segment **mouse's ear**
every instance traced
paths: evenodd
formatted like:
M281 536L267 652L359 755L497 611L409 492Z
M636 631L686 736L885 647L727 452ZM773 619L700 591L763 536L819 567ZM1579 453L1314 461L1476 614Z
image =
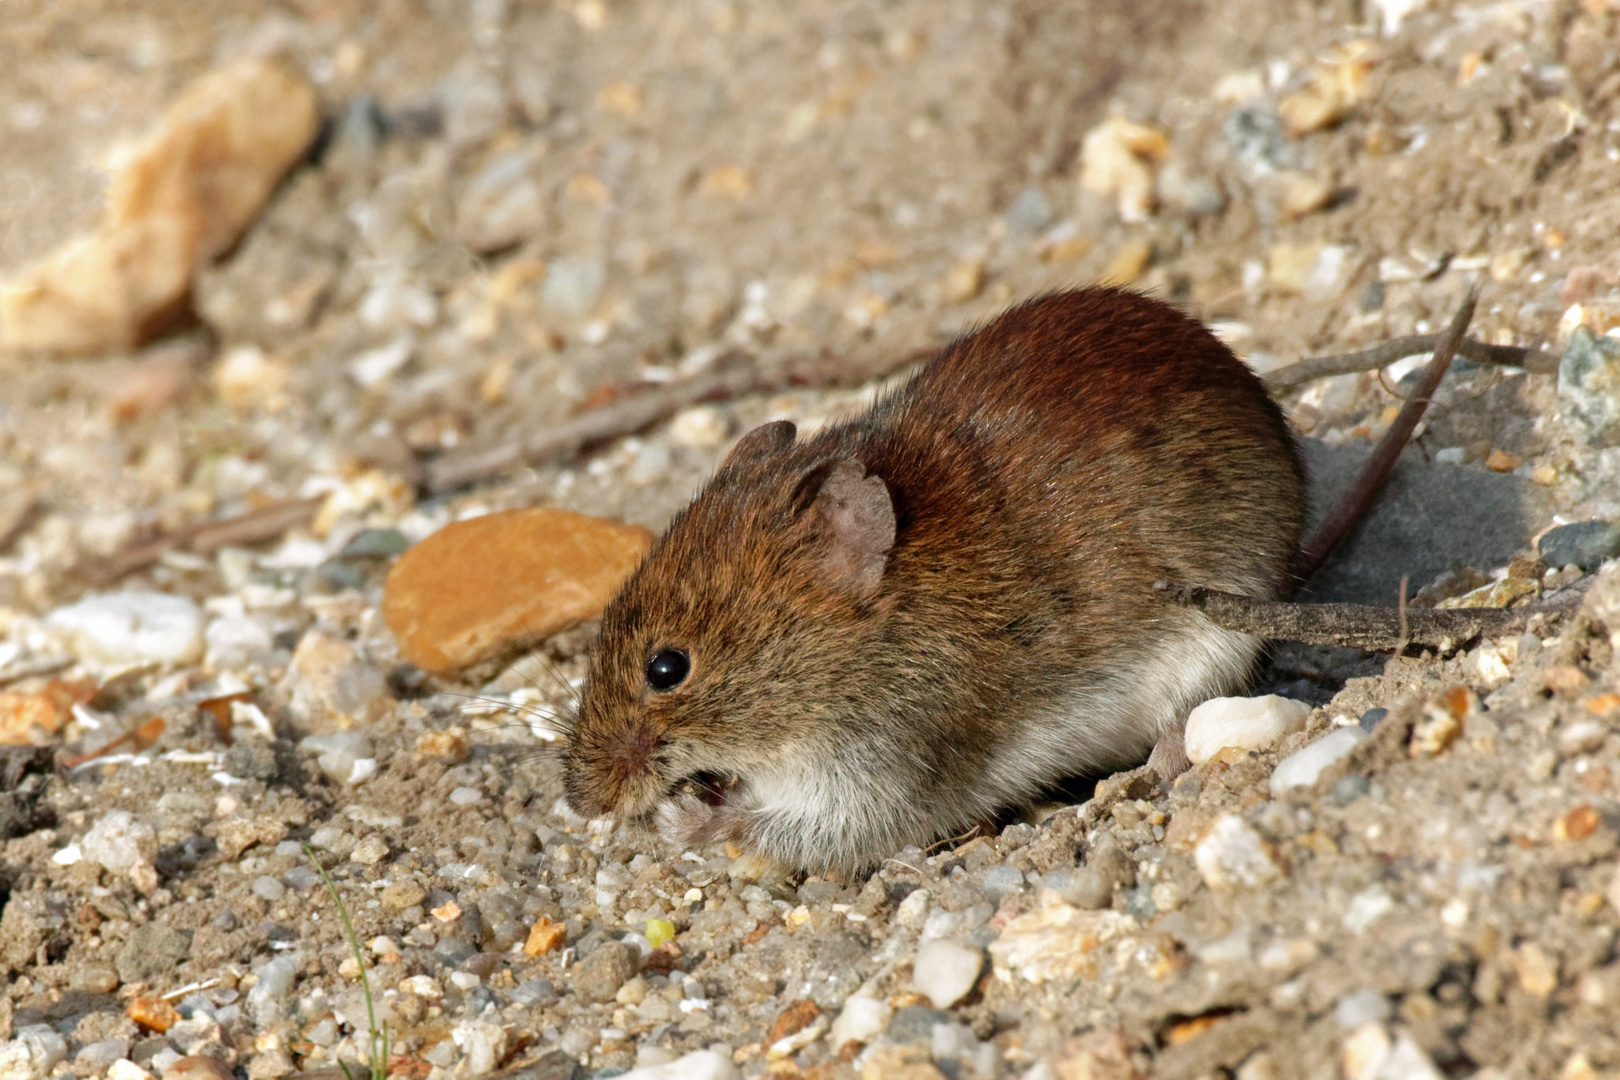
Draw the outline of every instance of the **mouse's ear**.
M855 458L844 458L823 467L826 471L810 508L826 544L823 567L829 578L840 587L863 596L870 596L879 586L888 554L896 539L896 517L890 492L881 477L868 475L863 465Z
M778 420L757 427L742 437L727 455L722 465L722 469L732 468L744 463L784 451L792 445L796 436L796 425L790 420Z

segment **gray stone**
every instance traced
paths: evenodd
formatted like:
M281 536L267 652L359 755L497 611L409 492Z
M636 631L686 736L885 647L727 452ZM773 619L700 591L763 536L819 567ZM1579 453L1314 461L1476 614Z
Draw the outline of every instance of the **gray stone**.
M1560 363L1558 379L1558 391L1561 415L1574 433L1588 445L1609 446L1620 444L1620 339L1593 334L1582 325L1574 331Z
M115 967L120 978L125 984L137 982L157 983L158 979L172 976L174 967L188 958L191 946L191 937L189 933L159 924L148 924L136 928L116 957Z
M932 1032L934 1024L947 1024L951 1022L949 1014L941 1010L924 1006L915 1005L902 1008L895 1012L888 1026L886 1033L891 1040L898 1044L930 1045L932 1041Z
M1394 604L1403 574L1409 575L1409 588L1417 589L1458 564L1483 568L1506 565L1528 545L1535 529L1550 517L1554 509L1549 490L1514 475L1430 462L1413 446L1402 454L1387 484L1345 543L1308 585L1306 600ZM1310 482L1311 532L1358 474L1370 451L1364 447L1330 447L1306 438L1301 445Z
M1578 566L1582 571L1590 571L1598 567L1604 560L1620 557L1620 523L1596 520L1555 527L1543 535L1538 542L1538 555L1547 566L1555 569L1570 565Z
M620 942L604 942L579 963L573 980L575 991L596 1002L606 1002L612 999L620 987L637 972L639 957L634 947Z

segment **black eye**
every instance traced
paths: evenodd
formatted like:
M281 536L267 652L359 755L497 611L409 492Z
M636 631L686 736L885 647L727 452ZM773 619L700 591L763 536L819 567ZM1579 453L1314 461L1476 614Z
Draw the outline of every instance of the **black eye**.
M645 668L645 675L648 685L656 691L665 691L673 689L682 683L690 672L690 659L684 651L672 648L660 649L649 659Z

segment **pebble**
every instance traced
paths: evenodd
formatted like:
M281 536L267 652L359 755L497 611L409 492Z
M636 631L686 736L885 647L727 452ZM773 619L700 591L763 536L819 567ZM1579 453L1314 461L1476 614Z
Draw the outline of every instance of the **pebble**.
M113 1061L108 1069L108 1080L154 1080L150 1072L133 1062L126 1058Z
M1335 1021L1345 1030L1354 1030L1368 1023L1381 1023L1390 1018L1392 1010L1388 997L1372 989L1363 989L1350 993L1339 999L1334 1008Z
M1229 813L1218 818L1210 831L1194 848L1194 863L1210 888L1220 891L1263 884L1280 877L1280 871L1260 835L1240 817Z
M458 786L449 793L448 801L457 806L467 806L475 804L482 800L482 793L476 788L465 786Z
M739 1080L741 1074L729 1056L710 1050L700 1050L687 1054L668 1063L638 1067L621 1074L620 1080Z
M1593 446L1609 446L1620 442L1620 395L1615 388L1620 385L1620 338L1595 336L1585 325L1574 329L1560 363L1557 389L1561 414L1565 422L1583 442Z
M137 821L129 811L114 810L103 816L85 835L79 843L83 857L100 865L111 873L121 876L126 875L138 864L151 862L158 850L157 834L152 825Z
M47 1025L27 1025L18 1029L11 1040L0 1043L0 1080L44 1080L57 1064L67 1059L67 1039Z
M719 446L730 433L730 420L722 410L712 405L699 405L681 411L671 421L669 430L670 438L676 445L700 449L710 449Z
M128 1039L118 1038L110 1038L85 1044L74 1057L75 1068L95 1072L105 1070L114 1063L128 1057L130 1050L130 1043Z
M1403 1032L1393 1043L1380 1024L1370 1023L1359 1027L1346 1041L1342 1050L1342 1063L1347 1080L1442 1080L1443 1075L1424 1051Z
M394 701L382 674L363 661L353 646L312 629L303 635L294 651L287 679L291 689L292 709L307 731L326 732L370 724L386 713Z
M1186 721L1185 746L1188 757L1196 765L1206 764L1227 746L1247 750L1261 749L1302 728L1312 709L1305 703L1274 695L1256 697L1224 697L1211 699L1194 708Z
M848 998L831 1029L831 1045L836 1050L851 1042L868 1043L888 1026L894 1014L892 1007L885 1001L859 995Z
M950 1015L938 1008L931 1008L919 1005L909 1005L895 1011L886 1029L887 1037L895 1043L929 1045L932 1041L933 1028L937 1025L949 1025Z
M279 1019L297 978L302 963L294 953L284 953L266 962L254 970L257 980L246 996L247 1010L260 1028L269 1028Z
M997 977L1005 980L1020 979L1033 984L1070 981L1078 977L1096 977L1100 955L1112 952L1096 947L1124 937L1137 926L1136 921L1124 914L1110 910L1084 911L1052 898L1037 909L1012 918L988 947Z
M450 1031L451 1038L461 1051L464 1060L458 1065L458 1073L469 1076L480 1076L493 1072L505 1057L509 1038L506 1028L501 1024L472 1018L457 1024Z
M1005 894L1021 891L1026 883L1023 873L1015 867L1008 865L994 866L984 874L981 887L992 903L999 902Z
M450 524L413 547L394 565L385 585L381 611L407 659L435 674L453 671L527 641L538 640L580 620L596 617L651 544L652 534L640 527L555 509L528 509L494 513Z
M285 895L285 887L278 879L269 875L261 875L254 879L251 889L254 895L271 903L279 902Z
M1082 909L1093 910L1104 908L1111 904L1115 881L1089 866L1052 871L1043 878L1043 886L1055 891L1064 901Z
M69 634L82 657L89 662L108 665L126 665L146 662L180 665L201 659L204 645L203 612L190 598L146 591L131 591L92 595L72 605L56 609L46 617L46 623Z
M1274 798L1287 791L1312 786L1326 769L1349 756L1354 749L1368 738L1368 733L1358 725L1337 729L1319 738L1278 763L1270 778L1270 791Z
M620 942L607 942L599 945L576 967L573 980L574 990L589 999L598 1002L612 1001L621 986L636 973L639 964L636 947Z
M162 1080L235 1080L234 1073L218 1059L204 1055L196 1054L179 1057L161 1068ZM155 1056L152 1064L157 1065L159 1059Z
M308 736L298 742L300 749L318 754L317 765L324 775L336 783L356 785L370 778L377 771L372 741L361 732L347 731L330 734Z
M1558 568L1574 565L1587 572L1594 570L1605 560L1620 558L1620 522L1596 520L1555 527L1543 534L1536 547L1541 560L1549 567Z
M1099 124L1086 133L1081 143L1079 184L1082 190L1114 198L1119 219L1127 223L1144 221L1150 216L1156 201L1156 174L1158 165L1169 153L1169 141L1158 131L1115 116Z
M229 247L259 212L285 171L301 158L317 134L320 118L316 94L306 79L281 62L254 57L205 74L184 89L146 139L126 155L108 183L109 198L95 232L71 240L21 280L0 291L0 343L14 348L76 353L124 348L136 344L149 319L184 296L197 269Z
M919 947L913 967L912 987L926 996L940 1009L949 1008L968 994L973 988L983 966L983 955L979 949L950 940L935 938L923 942Z
M1355 933L1362 933L1395 907L1395 900L1383 886L1374 885L1360 891L1352 897L1342 921L1345 927Z
M483 254L515 246L538 231L544 223L544 198L532 174L536 157L526 147L497 155L466 186L456 204L456 230L458 238L476 253Z

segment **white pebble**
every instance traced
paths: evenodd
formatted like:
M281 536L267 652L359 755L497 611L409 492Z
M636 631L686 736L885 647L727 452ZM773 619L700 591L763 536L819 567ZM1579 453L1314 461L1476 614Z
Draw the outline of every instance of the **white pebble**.
M0 1076L8 1080L43 1080L57 1064L66 1059L68 1047L64 1037L47 1025L28 1025L18 1029L12 1041L0 1042Z
M894 1011L885 1001L861 996L855 996L847 999L840 1014L831 1029L831 1045L835 1050L851 1041L866 1043L887 1028Z
M116 875L125 875L139 863L150 862L157 852L157 833L151 825L136 821L130 811L114 810L105 815L83 837L80 846L84 856Z
M153 1080L152 1074L140 1066L127 1059L121 1059L112 1063L107 1072L108 1080Z
M979 949L945 939L930 939L919 947L913 970L913 987L929 998L936 1008L947 1009L969 993L977 980L983 964L983 955Z
M1382 886L1373 885L1357 893L1352 899L1342 921L1345 927L1356 933L1363 933L1375 922L1394 908L1395 902L1393 898Z
M1219 818L1207 836L1197 844L1194 853L1195 865L1211 889L1224 890L1242 886L1254 886L1275 879L1280 872L1259 834L1240 817L1226 813Z
M449 795L449 800L453 805L464 806L475 804L482 799L481 793L475 788L464 786L460 786L451 791Z
M895 924L910 929L918 929L923 925L928 915L931 899L929 891L918 888L907 895L897 907L894 917Z
M257 981L247 994L246 1003L247 1009L261 1028L270 1027L279 1019L302 966L301 958L295 953L284 953L255 969Z
M1308 704L1274 695L1255 697L1223 697L1211 699L1193 709L1185 724L1185 746L1188 757L1196 765L1203 765L1228 746L1246 750L1261 749L1302 728L1311 711Z
M736 1066L729 1057L710 1050L702 1050L690 1053L666 1064L652 1065L635 1068L621 1075L620 1080L737 1080L741 1075Z
M1324 770L1348 756L1368 735L1360 726L1349 726L1332 731L1281 761L1272 772L1269 789L1274 797L1288 790L1313 785Z
M63 848L55 852L51 857L53 863L63 866L71 866L82 860L83 854L81 847L75 843L70 843Z
M203 649L203 612L190 598L154 592L131 591L93 595L70 606L56 609L46 617L47 624L69 633L83 658L93 663L114 665L147 662L181 665L199 660Z
M670 438L676 445L695 448L710 448L719 446L729 433L729 421L721 410L711 405L699 405L682 411L673 418L670 427Z

